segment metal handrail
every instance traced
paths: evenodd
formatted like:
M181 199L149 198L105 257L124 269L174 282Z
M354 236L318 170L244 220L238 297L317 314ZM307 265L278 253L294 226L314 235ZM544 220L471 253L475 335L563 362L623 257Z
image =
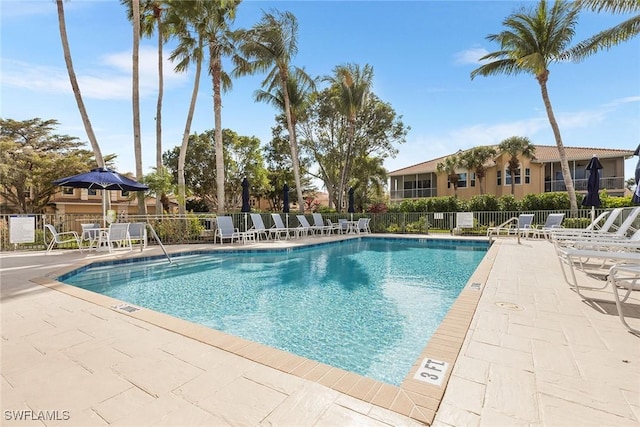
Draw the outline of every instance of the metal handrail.
M152 225L146 222L146 226L151 230L152 235L158 243L164 253L170 264L174 263L173 262L167 251L156 232ZM142 242L141 240L141 251L142 251L144 244L143 240Z

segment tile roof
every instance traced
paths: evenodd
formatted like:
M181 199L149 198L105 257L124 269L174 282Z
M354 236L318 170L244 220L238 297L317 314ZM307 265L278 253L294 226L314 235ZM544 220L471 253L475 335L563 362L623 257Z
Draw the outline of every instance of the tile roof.
M602 159L607 158L625 157L626 158L633 156L635 150L614 149L579 147L569 147L565 146L565 153L568 161L590 159L594 154ZM399 169L389 172L390 176L435 172L438 164L451 155L456 153L451 154ZM557 162L561 160L557 146L535 145L535 158L534 162L544 163ZM459 153L467 150L460 150ZM497 145L492 146L497 149ZM493 166L493 161L492 164L487 166Z

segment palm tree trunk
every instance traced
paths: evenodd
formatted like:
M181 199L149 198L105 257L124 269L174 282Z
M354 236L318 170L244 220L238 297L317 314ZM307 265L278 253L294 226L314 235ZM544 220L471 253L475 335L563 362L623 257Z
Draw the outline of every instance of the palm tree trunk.
M163 91L163 52L162 21L161 10L155 12L156 14L158 37L158 92L156 118L156 169L159 172L163 166L162 161L162 113ZM163 212L163 207L160 195L156 195L156 214Z
M179 208L179 214L182 215L186 214L186 189L184 169L186 160L186 154L188 146L190 130L195 109L199 86L202 64L202 60L201 55L198 55L194 80L194 84L184 132L178 160L178 174ZM199 43L199 51L202 51L202 43L200 38Z
M133 32L133 37L132 74L133 78L132 87L133 123L134 151L136 167L136 178L141 181L143 177L141 140L139 89L139 49L140 27L140 9L139 0L132 0ZM138 204L138 215L147 215L144 192L137 192Z
M83 123L86 132L96 160L97 165L101 168L105 166L104 160L85 107L81 94L72 62L66 29L65 17L64 13L63 0L56 0L60 33L64 55L65 62L74 95Z
M288 128L293 170L299 208L299 213L304 214L304 202L301 183L300 172L300 167L297 143L293 124L291 114L289 96L287 88L287 76L281 73L281 81L284 100L284 106Z
M216 164L216 182L217 212L220 215L224 214L225 204L225 190L224 186L225 182L224 159L222 135L221 102L221 61L219 56L215 52L215 40L209 40L210 59L212 66L212 80L214 95L213 94L214 114L214 118L215 128L214 133Z
M578 209L575 190L569 167L568 161L557 122L554 115L548 94L546 84L546 79L548 76L548 71L542 76L537 76L541 89L542 96L549 121L553 131L560 157L561 168L563 174L563 178L570 202L571 215L577 217Z

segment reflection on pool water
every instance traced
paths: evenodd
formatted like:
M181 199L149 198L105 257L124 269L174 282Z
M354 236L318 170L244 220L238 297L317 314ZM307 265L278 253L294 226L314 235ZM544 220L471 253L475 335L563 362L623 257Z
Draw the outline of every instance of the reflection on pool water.
M115 264L105 263L95 264L59 277L60 281L216 329L394 385L400 384L488 249L488 242L415 239L361 238L302 248L279 250L192 253L174 258L176 266L159 259Z

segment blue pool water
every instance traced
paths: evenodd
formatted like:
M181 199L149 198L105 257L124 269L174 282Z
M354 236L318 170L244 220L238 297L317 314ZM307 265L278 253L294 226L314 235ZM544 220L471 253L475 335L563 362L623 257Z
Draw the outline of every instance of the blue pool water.
M208 252L175 257L173 266L161 259L125 263L94 265L63 276L60 281L113 297L132 304L162 312L391 384L400 384L485 254L489 244L483 242L441 241L410 239L363 238L285 251L262 251Z

